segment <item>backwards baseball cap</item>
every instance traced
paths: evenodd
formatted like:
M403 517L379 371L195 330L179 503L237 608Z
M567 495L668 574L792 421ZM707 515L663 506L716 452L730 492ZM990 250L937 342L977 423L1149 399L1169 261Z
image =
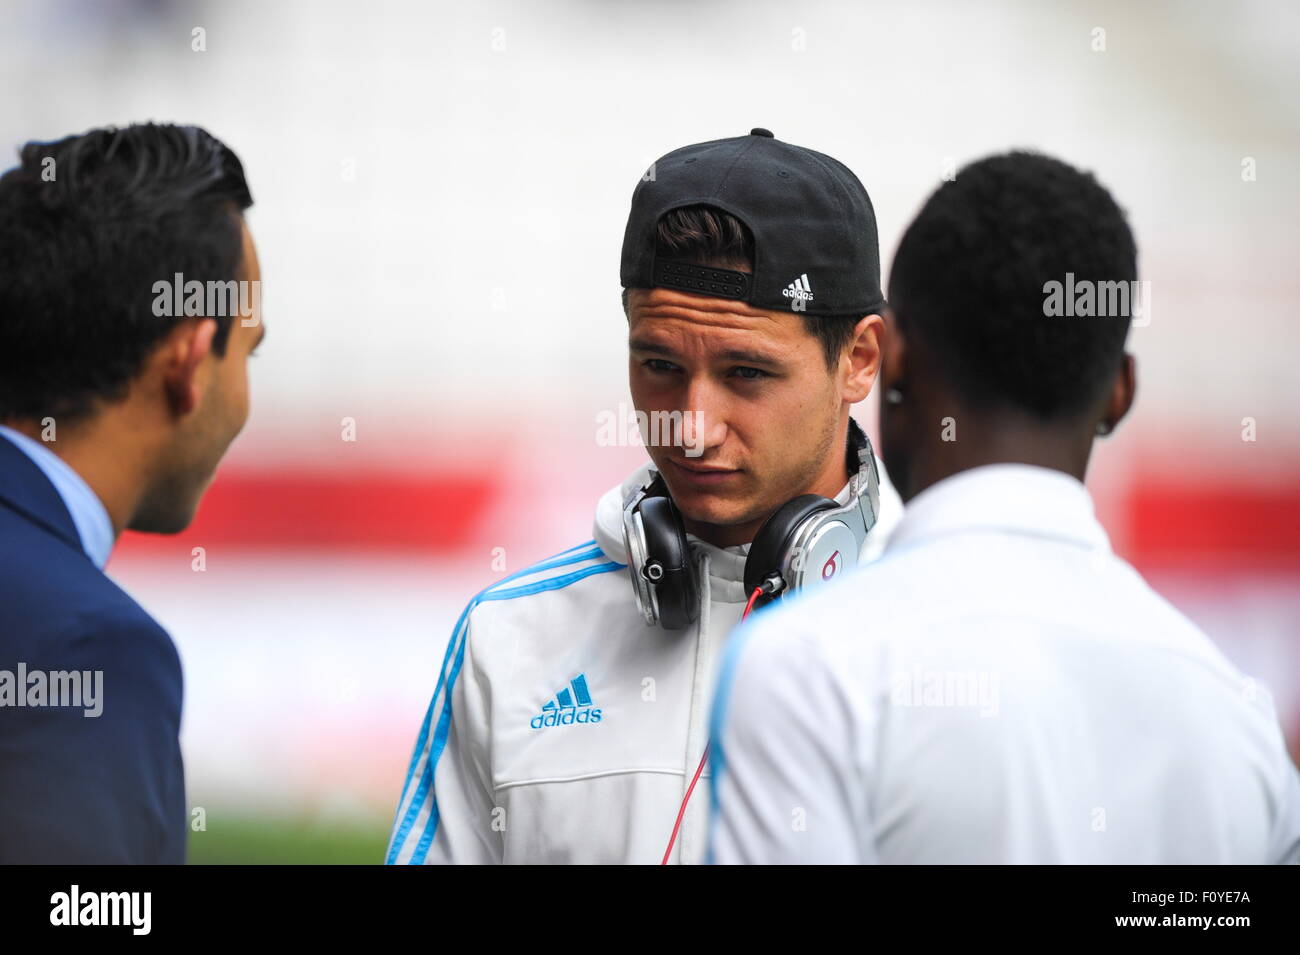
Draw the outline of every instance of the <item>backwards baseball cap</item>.
M670 152L657 161L634 190L622 250L620 278L624 288L664 287L705 296L743 300L755 308L804 312L813 315L878 314L883 307L876 223L872 204L861 182L845 165L823 153L777 140L768 129L754 128L749 135L690 145ZM708 205L731 214L748 227L755 241L753 274L657 256L656 231L660 218L675 208Z

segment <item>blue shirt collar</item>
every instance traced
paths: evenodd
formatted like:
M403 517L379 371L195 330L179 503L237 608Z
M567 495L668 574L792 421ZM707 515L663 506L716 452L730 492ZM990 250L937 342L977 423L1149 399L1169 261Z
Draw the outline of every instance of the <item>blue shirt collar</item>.
M0 432L29 457L55 488L68 511L79 534L84 551L101 570L109 558L114 542L112 523L107 511L92 489L70 465L43 444L5 425L0 425Z

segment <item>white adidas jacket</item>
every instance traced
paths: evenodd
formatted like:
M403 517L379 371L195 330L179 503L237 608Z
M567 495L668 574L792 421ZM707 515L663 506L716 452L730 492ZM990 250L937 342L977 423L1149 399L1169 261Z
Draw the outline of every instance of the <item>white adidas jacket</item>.
M683 798L708 743L708 722L720 650L744 609L743 568L749 544L723 549L690 537L701 579L701 612L696 625L676 632L647 627L636 605L627 567L621 515L624 496L647 477L645 466L599 499L592 540L500 581L474 597L457 622L445 652L431 704L420 729L398 808L386 861L391 864L456 863L660 863ZM674 862L702 863L706 849L709 772L706 768L692 795L670 858ZM862 560L874 559L902 512L901 502L880 466L880 518L864 544ZM837 499L848 501L847 483Z

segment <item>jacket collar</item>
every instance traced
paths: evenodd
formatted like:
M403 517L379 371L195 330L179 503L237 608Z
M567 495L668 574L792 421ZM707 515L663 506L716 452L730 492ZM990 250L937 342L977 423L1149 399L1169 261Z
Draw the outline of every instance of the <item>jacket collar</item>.
M34 462L8 439L0 435L0 504L6 505L33 523L66 542L80 553L84 553L80 537L69 511L55 488Z
M887 552L958 532L980 530L1050 538L1092 549L1111 550L1108 536L1095 517L1092 499L1083 484L1073 477L1053 469L1020 464L997 464L978 467L951 475L919 493L906 506L903 517L888 541Z

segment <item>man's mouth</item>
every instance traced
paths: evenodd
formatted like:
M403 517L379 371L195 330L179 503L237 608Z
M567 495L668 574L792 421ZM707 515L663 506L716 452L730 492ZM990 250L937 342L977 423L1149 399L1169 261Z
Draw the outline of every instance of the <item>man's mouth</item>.
M724 482L728 479L741 473L739 469L695 464L690 464L675 460L668 461L680 477L684 477L687 481L698 484L715 484Z

